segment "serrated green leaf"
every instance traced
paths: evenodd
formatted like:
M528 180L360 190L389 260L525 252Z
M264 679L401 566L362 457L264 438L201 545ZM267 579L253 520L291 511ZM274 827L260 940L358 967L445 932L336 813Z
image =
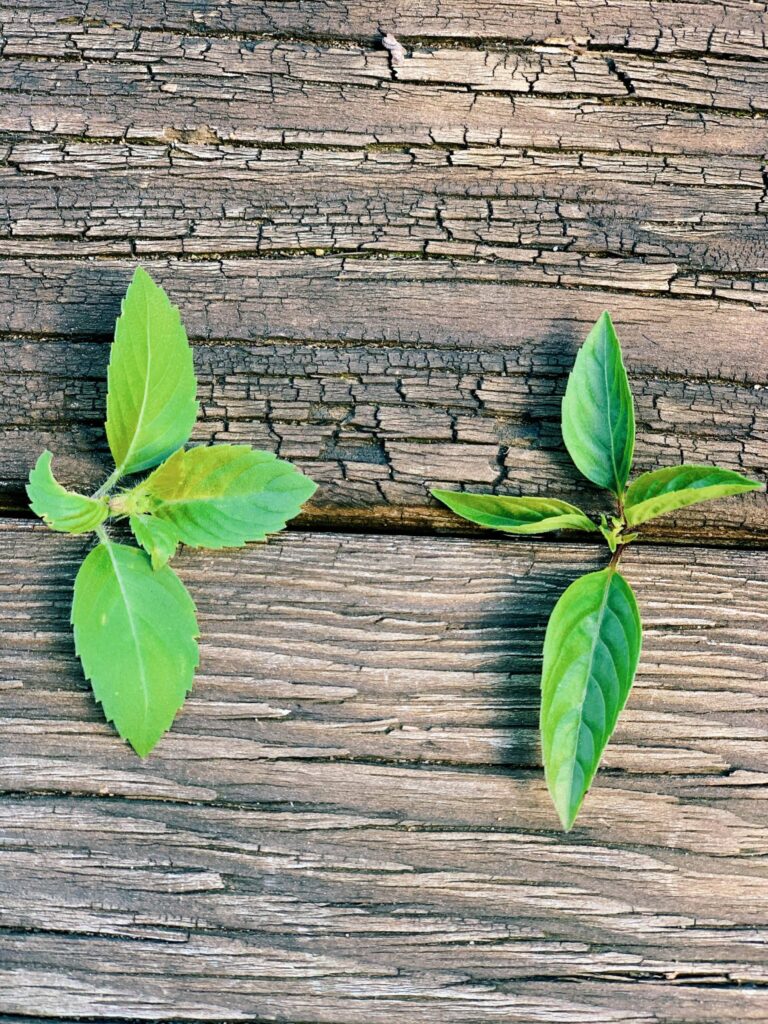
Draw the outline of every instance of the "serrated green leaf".
M683 464L646 473L642 475L630 485L626 493L625 514L628 525L635 526L676 509L698 503L759 489L762 485L735 472L717 467L698 466Z
M565 502L554 499L484 495L433 489L431 493L458 515L482 526L510 533L523 534L543 533L563 529L573 529L587 531L597 531L596 525L578 508Z
M632 686L641 648L641 623L634 594L625 579L613 567L581 577L569 586L559 600L549 620L544 645L540 731L547 784L563 826L567 831L572 826Z
M195 547L218 548L243 545L247 541L264 540L267 535L283 529L287 521L298 514L302 504L316 491L316 484L289 463L277 459L273 454L238 445L222 445L211 447L199 447L176 453L146 479L136 490L149 498L153 515L172 523L182 543Z
M148 514L129 515L129 524L135 538L144 550L150 555L153 570L161 569L175 554L179 541L178 535L174 526L169 522Z
M172 305L165 293L140 266L135 272L122 304L122 312L117 321L108 370L108 385L106 433L119 476L138 472L155 466L183 445L188 439L197 416L196 385L191 348L177 308Z
M107 518L108 514L106 499L94 499L66 489L54 479L51 466L52 453L46 449L39 457L35 466L30 473L29 480L26 488L32 510L53 530L75 534L79 534L93 530Z
M106 540L93 549L84 560L76 578L71 616L76 650L97 699L102 705L106 717L141 757L145 757L171 725L191 686L198 661L197 628L194 603L180 580L167 565L154 572L145 551Z
M607 310L595 324L578 353L567 386L562 405L562 433L567 450L580 472L594 483L611 491L619 497L623 492L631 469L635 436L634 406L618 338Z

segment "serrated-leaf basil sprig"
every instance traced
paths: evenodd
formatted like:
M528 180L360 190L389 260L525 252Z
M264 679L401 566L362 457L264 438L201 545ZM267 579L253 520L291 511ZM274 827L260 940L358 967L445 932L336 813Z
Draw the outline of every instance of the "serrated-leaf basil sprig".
M54 530L77 534L95 530L99 541L85 558L76 577L71 617L77 653L107 718L140 756L145 757L168 729L192 685L198 659L196 607L182 582L167 564L180 543L205 548L237 547L283 529L316 490L316 484L287 462L242 444L185 449L198 412L192 353L179 313L162 290L140 266L129 285L116 325L108 371L106 434L116 468L91 498L65 489L53 476L50 451L42 452L26 486L32 510ZM104 526L109 519L127 517L139 548L113 541ZM122 478L152 469L152 473L133 487L114 492Z
M564 829L571 829L631 689L641 649L641 622L633 590L617 568L623 548L637 537L634 528L660 515L696 503L755 490L762 484L720 467L679 465L643 474L628 486L635 441L634 405L618 338L608 312L602 313L576 356L562 403L562 432L567 451L584 477L615 495L616 512L601 516L599 526L573 505L555 499L495 496L436 490L431 493L460 516L482 526L510 533L529 534L565 529L602 532L612 554L608 568L579 577L560 597L550 617L545 635L541 688L540 732L546 782Z

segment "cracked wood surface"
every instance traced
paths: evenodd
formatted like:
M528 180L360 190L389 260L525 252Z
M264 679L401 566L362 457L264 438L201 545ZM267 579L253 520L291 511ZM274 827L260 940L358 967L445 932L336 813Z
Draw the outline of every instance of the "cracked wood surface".
M577 341L557 342L480 350L430 346L324 345L301 343L198 343L195 347L201 415L193 433L193 441L251 443L296 462L322 485L301 523L311 525L464 529L465 525L428 496L430 486L565 497L596 513L611 508L607 496L580 478L563 447L560 430L560 401ZM23 483L39 452L47 447L56 454L56 474L70 486L90 493L110 470L103 423L108 344L54 339L0 341L0 475L7 509L21 506ZM632 373L638 420L636 472L681 462L716 463L751 475L764 473L768 448L768 391L742 381L661 375ZM763 492L671 515L643 528L644 538L764 543L768 538L767 498ZM630 354L636 332L621 332ZM179 301L189 324L187 299Z
M370 0L357 0L353 3L330 0L254 0L250 2L212 2L204 5L194 0L147 0L139 5L130 0L57 0L55 21L45 0L20 0L6 10L15 32L23 36L39 33L67 39L85 24L97 29L110 25L135 29L151 29L208 36L266 35L323 39L336 37L373 44L381 39L382 29L393 31L403 40L493 41L503 44L553 44L598 47L608 46L657 55L696 54L765 59L766 3L735 0L706 4L686 2L656 3L651 0L609 0L598 7L571 0L424 0L418 3L395 0L387 6L386 21L382 22L382 6Z
M563 448L559 428L559 403L576 348L607 301L619 326L637 400L639 471L681 462L718 463L749 474L764 474L768 449L768 394L764 358L768 310L757 305L557 288L532 289L508 280L505 265L305 256L294 258L152 262L152 271L181 309L195 346L203 409L194 440L231 440L262 445L298 462L324 485L303 521L307 524L457 528L455 519L428 497L430 484L509 493L561 494L599 512L606 497L580 480ZM103 259L90 263L70 259L6 260L0 268L0 350L0 473L7 510L23 506L22 484L37 454L45 445L58 454L64 482L91 490L107 469L103 425L106 340L135 261ZM760 542L767 537L765 492L670 516L643 530L646 538ZM18 336L32 326L36 337Z
M625 558L647 628L638 682L576 830L560 834L544 788L536 736L541 643L548 612L571 578L606 561L597 546L457 536L465 527L427 498L429 484L505 493L556 493L597 512L602 496L579 482L559 439L559 403L577 346L604 307L615 315L637 401L639 470L686 461L719 463L763 479L768 461L768 91L765 4L477 0L229 2L186 0L0 0L0 506L8 516L25 511L22 483L42 447L53 449L60 478L91 491L107 471L103 421L106 360L114 317L136 261L143 261L180 307L194 345L203 411L193 439L257 443L297 462L323 485L296 532L241 552L181 554L177 563L200 608L203 662L194 690L174 729L145 763L133 757L104 722L75 659L67 623L72 581L88 541L54 535L26 519L0 521L1 844L0 1022L274 1020L289 1024L481 1024L724 1024L768 1020L766 746L767 497L760 493L662 519ZM406 55L381 43L391 31Z
M0 1005L5 1013L71 1017L232 1020L249 1017L321 1022L454 1021L764 1021L768 826L764 764L768 570L761 552L649 548L628 552L626 571L637 591L647 633L637 682L602 771L572 834L560 834L544 792L535 732L542 631L550 607L571 577L604 561L581 546L439 538L296 533L241 552L181 555L177 567L200 605L201 673L174 729L145 763L138 761L104 723L79 672L66 622L72 578L88 541L53 535L35 524L9 521L0 530L3 565L3 756L4 932L0 940Z

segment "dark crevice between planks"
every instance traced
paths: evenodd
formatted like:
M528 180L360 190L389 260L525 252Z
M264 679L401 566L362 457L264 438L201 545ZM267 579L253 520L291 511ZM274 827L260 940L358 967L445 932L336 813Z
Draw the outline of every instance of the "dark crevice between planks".
M132 134L120 137L59 131L49 132L32 129L28 131L0 130L0 144L20 145L37 143L58 145L74 144L98 147L112 147L118 145L152 148L164 147L172 154L179 146L199 144L209 145L213 147L225 146L227 150L310 151L347 153L351 150L364 153L400 153L412 150L426 152L464 152L468 150L520 152L524 156L530 153L555 155L624 156L633 157L666 156L685 157L685 153L656 153L647 147L634 149L630 144L621 146L620 150L590 147L588 143L577 145L519 144L479 140L431 141L427 142L411 141L384 142L370 141L331 142L250 140L217 138L213 142L197 139L198 129L169 129L173 136L159 138ZM15 166L15 161L0 157L0 166ZM693 155L703 158L711 154L697 152ZM748 155L738 154L744 160L753 159ZM732 186L725 184L716 187L726 189ZM663 183L656 183L655 187L663 187Z
M298 532L335 533L339 532L371 535L406 536L449 536L479 539L499 540L504 534L476 526L438 508L376 507L367 509L325 507L304 511L285 528ZM702 549L735 549L768 550L768 531L757 534L732 528L720 534L708 532L704 538L684 528L658 523L644 529L639 527L640 535L632 546L695 547ZM0 519L40 523L39 518L31 511L24 491L3 491L0 487ZM526 542L551 545L566 544L581 544L604 548L608 558L608 550L600 534L563 531L525 537ZM508 542L515 543L515 537L507 537Z

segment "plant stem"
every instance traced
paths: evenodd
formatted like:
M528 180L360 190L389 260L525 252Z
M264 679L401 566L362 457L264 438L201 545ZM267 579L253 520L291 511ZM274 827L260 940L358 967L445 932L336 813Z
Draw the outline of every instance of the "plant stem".
M120 469L115 469L112 473L97 490L93 493L92 498L96 499L100 498L109 491L120 478Z
M612 556L609 564L609 568L615 569L617 567L623 551L627 544L619 544L616 549Z

